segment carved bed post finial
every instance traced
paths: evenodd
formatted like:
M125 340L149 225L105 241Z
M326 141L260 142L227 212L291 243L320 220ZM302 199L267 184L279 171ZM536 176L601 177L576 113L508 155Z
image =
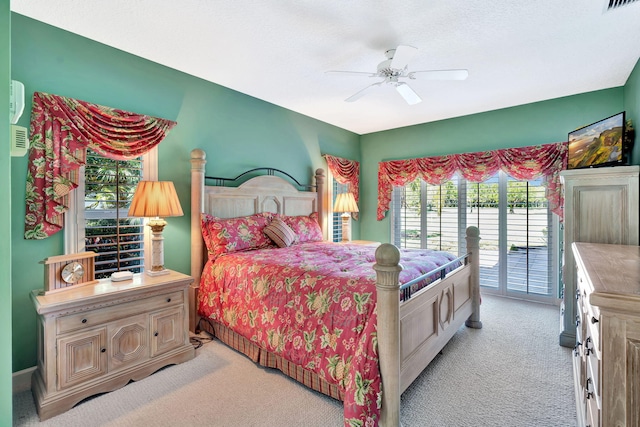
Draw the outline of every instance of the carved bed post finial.
M325 172L323 168L318 168L315 173L315 181L317 196L317 206L318 220L321 227L323 231L323 239L328 240L329 238L327 230L328 230L327 224L325 224L325 189L324 191L325 183Z
M401 361L400 356L400 310L399 277L402 267L399 263L401 254L396 246L384 242L375 251L376 263L373 267L377 275L376 281L377 299L377 329L380 372L382 376L382 407L380 425L385 427L400 426L400 397L401 393L400 374Z
M196 305L197 295L203 264L204 249L202 236L199 227L192 226L200 223L200 215L202 211L204 198L203 192L205 172L206 154L202 149L194 149L191 153L191 221L192 225L191 229L191 276L195 279L190 289L189 296L190 301L189 326L190 330L195 332L197 320Z
M479 249L480 233L478 228L474 226L469 226L466 231L467 251L470 255L471 270L470 271L470 281L472 285L471 293L472 313L465 323L467 327L479 329L482 328L482 323L480 320L480 303L479 272Z

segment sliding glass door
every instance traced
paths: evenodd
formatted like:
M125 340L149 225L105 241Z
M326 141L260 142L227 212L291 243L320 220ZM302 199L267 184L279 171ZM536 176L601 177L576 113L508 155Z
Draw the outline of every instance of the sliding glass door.
M535 300L555 302L557 295L557 274L552 273L557 269L554 218L549 211L542 180L518 181L501 172L482 183L471 183L457 177L441 185L430 185L418 179L404 187L395 188L392 203L392 242L400 247L444 250L460 254L465 252L465 230L467 226L476 225L481 231L480 260L480 281L484 291Z

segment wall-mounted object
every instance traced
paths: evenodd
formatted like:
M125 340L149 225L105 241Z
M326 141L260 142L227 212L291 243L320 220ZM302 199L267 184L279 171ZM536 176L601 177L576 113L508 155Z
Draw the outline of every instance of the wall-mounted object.
M25 156L28 150L29 146L28 133L27 128L20 126L15 125L11 125L11 157L20 157Z
M24 99L25 95L25 89L24 84L18 81L11 80L10 89L10 124L16 124L21 116L24 110L25 103Z
M625 142L625 111L619 113L568 133L568 169L591 168L606 166L618 166L627 165L631 148Z

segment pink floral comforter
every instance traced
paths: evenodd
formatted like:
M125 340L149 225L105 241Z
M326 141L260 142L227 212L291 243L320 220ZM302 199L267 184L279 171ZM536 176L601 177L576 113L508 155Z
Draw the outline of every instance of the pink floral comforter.
M199 294L199 311L201 315L222 323L259 346L315 373L328 382L337 385L344 394L344 426L373 426L379 423L381 379L378 367L376 317L375 273L373 269L375 248L360 245L313 242L282 248L269 248L223 255L206 265L202 276ZM406 282L454 259L452 254L428 250L402 250L400 283Z

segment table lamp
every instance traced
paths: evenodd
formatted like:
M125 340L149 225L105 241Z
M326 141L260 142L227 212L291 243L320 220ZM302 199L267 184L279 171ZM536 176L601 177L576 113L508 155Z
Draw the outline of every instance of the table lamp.
M353 193L348 192L346 193L341 193L337 195L333 211L336 212L342 212L342 242L347 242L350 240L349 235L349 217L352 212L359 212L359 210L353 194Z
M166 274L170 271L164 268L163 239L162 232L167 222L162 218L174 216L182 216L183 212L173 183L169 181L140 181L137 187L129 209L128 215L132 217L145 217L150 218L148 224L152 231L152 265L151 269L146 271L150 276Z

